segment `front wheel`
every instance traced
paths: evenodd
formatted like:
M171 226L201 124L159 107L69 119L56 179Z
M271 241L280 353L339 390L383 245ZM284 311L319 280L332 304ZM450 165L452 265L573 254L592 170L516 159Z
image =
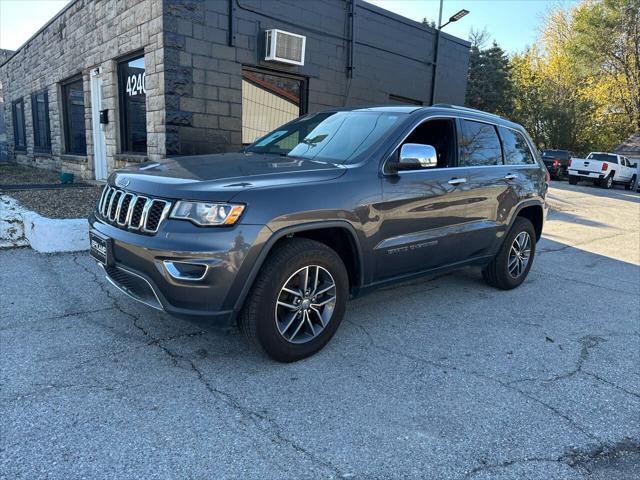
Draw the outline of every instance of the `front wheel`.
M258 275L239 318L239 327L250 342L257 346L273 359L282 362L293 362L312 355L324 347L334 335L343 317L349 292L347 271L340 257L334 250L319 242L302 238L286 239L270 254Z
M535 254L536 244L536 234L532 223L527 218L517 217L514 223L498 253L494 258L482 271L484 280L490 285L497 288L507 290L518 287L526 278L532 265Z
M635 184L636 179L636 175L633 175L628 184L625 184L625 190L632 190L632 189Z

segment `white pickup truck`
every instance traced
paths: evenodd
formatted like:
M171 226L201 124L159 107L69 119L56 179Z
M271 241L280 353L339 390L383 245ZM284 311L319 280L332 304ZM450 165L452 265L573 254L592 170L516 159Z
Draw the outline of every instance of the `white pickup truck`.
M612 153L600 152L593 152L588 155L586 159L572 158L569 163L568 167L569 183L573 185L577 184L579 180L590 180L604 188L610 189L615 183L624 185L626 190L630 190L636 181L637 169L626 157Z

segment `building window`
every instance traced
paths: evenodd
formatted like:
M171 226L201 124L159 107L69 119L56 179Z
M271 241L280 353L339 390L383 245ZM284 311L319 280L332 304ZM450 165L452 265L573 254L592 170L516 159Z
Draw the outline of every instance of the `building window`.
M389 94L389 103L393 104L404 105L416 105L420 106L424 104L421 100L414 99L393 94Z
M23 99L12 102L12 114L14 134L14 144L15 150L26 150L26 135L25 128L24 105Z
M306 83L303 79L276 74L269 72L244 68L242 74L242 144L249 144L285 123L295 119L305 112L306 106Z
M121 151L126 152L147 154L146 105L145 70L144 56L138 56L121 62L118 65L121 129Z
M61 89L63 105L63 117L65 141L65 152L71 154L82 155L86 155L86 137L85 120L84 97L82 78L78 78L62 85Z
M47 89L34 93L31 95L34 138L34 152L50 152L51 148L49 117L48 96Z

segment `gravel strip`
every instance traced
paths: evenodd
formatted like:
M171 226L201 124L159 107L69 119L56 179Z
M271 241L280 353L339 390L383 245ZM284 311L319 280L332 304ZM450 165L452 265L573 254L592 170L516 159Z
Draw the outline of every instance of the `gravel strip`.
M87 218L95 207L101 191L101 187L98 186L89 188L49 190L28 190L11 192L10 196L19 201L21 205L28 209L36 212L45 217L58 219L77 218Z
M31 184L45 184L60 183L59 173L47 170L20 165L12 164L7 165L0 165L0 184L10 185Z

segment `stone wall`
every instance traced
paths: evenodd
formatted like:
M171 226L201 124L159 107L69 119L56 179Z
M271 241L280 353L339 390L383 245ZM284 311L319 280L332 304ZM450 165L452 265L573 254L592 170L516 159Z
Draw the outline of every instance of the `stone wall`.
M196 154L235 150L241 147L241 74L243 65L275 70L308 78L308 111L312 112L335 106L389 103L391 95L413 99L427 106L430 102L433 52L435 30L359 0L355 15L353 78L347 76L350 42L349 2L342 0L319 0L309 1L287 0L240 0L231 2L233 34L229 43L229 1L166 0L164 27L165 61L165 83L167 114L167 152L173 154ZM439 79L436 101L464 104L469 43L443 33L441 37ZM307 36L305 66L292 66L264 61L264 30L276 28Z
M5 116L3 86L0 80L0 163L8 160L9 151L8 146L8 137ZM0 49L0 66L13 55L13 51L4 49Z
M165 155L164 128L164 99L162 13L163 0L75 0L38 32L5 63L0 66L0 82L4 85L5 117L9 134L13 137L11 105L14 100L24 97L27 149L25 153L14 152L13 141L9 142L9 156L24 164L73 172L84 178L94 178L94 171L91 114L90 71L100 67L103 80L103 108L109 108L110 123L104 127L107 147L107 162L109 170L142 159L119 155L120 143L118 123L119 109L116 66L118 58L136 51L144 51L146 74L147 103L148 157L154 160ZM61 124L60 82L79 74L83 77L87 150L87 156L64 155L64 133ZM33 125L31 110L31 94L46 87L48 94L51 146L51 153L45 154L34 153Z

